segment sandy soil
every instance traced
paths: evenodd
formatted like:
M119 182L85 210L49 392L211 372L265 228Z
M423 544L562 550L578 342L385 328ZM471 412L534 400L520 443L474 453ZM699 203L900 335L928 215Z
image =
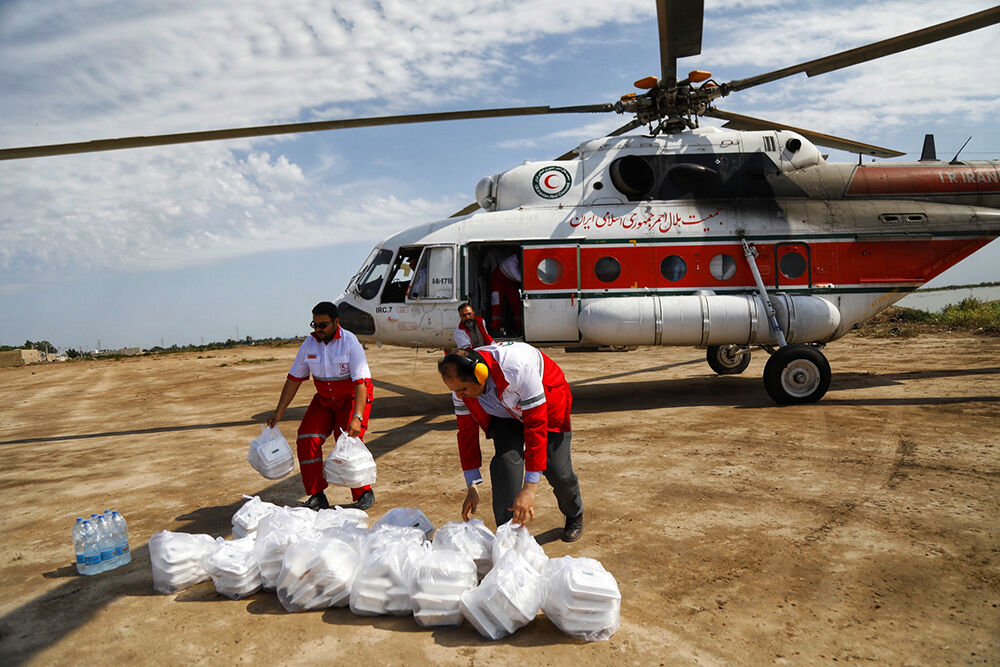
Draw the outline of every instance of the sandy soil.
M409 618L361 618L344 609L290 615L270 592L235 602L217 595L210 581L171 596L154 594L146 543L162 529L227 536L244 492L283 505L304 499L298 474L274 483L259 477L245 461L247 447L275 402L295 347L250 349L0 370L0 508L0 606L0 663L304 664L335 660L358 664L508 664L741 664L864 661L898 664L995 663L1000 655L1000 339L938 333L907 340L846 338L826 348L834 373L831 390L817 406L777 407L767 398L760 380L762 352L742 377L715 377L697 349L649 349L624 353L553 354L575 387L573 457L586 503L586 533L571 546L556 540L562 521L543 482L532 530L549 554L597 557L617 578L623 595L621 630L608 642L588 644L564 636L543 615L509 639L488 643L468 623L457 629L426 631ZM387 347L368 351L377 387L369 445L380 464L374 519L395 506L419 507L437 524L458 518L463 489L448 398L434 370L435 353ZM127 567L90 578L74 573L70 532L73 517L109 507L120 509L129 521L135 558ZM291 436L312 392L304 389L280 427ZM345 502L349 492L331 488L331 500Z

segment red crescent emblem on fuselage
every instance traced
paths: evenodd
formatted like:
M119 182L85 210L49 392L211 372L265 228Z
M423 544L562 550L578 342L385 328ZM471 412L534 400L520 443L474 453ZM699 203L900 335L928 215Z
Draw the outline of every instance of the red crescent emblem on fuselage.
M551 173L545 177L543 181L545 187L551 189L557 189L548 181L552 178L558 174L555 173Z

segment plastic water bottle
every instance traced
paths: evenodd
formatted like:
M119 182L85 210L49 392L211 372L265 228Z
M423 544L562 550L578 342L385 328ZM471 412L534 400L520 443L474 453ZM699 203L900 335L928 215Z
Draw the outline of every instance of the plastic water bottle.
M131 562L131 557L127 523L123 516L116 510L112 512L112 524L115 529L114 531L116 548L115 549L117 565L123 565Z
M84 567L83 574L88 575L92 575L100 572L100 549L98 545L98 537L96 525L92 524L90 520L83 520L81 532L83 537L84 551Z
M72 534L74 545L75 558L77 570L81 574L85 574L86 564L85 564L83 531L84 527L84 519L80 516L76 521L72 529Z
M113 559L113 542L112 529L110 524L104 515L99 515L97 524L99 537L98 542L100 549L100 571L106 571L114 568Z

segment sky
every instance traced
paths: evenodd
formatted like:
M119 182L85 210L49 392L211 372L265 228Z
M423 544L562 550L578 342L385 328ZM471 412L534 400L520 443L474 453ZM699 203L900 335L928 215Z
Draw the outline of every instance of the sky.
M476 181L529 160L547 160L625 123L621 116L611 114L480 120L351 130L0 162L0 345L46 339L63 350L194 344L231 338L305 335L313 303L337 297L377 241L408 226L448 216L473 201ZM489 0L405 2L401 0L157 0L0 0L0 148L299 121L529 105L562 106L616 101L636 80L659 70L654 0ZM995 68L1000 49L1000 29L996 26L822 76L797 75L720 100L723 109L907 151L902 160L917 160L925 133L935 133L939 156L948 160L971 135L964 159L1000 159L1000 95ZM806 0L707 0L702 55L679 60L678 70L708 69L720 83L770 71L988 8L993 2L973 0L810 1ZM1000 240L931 282L931 286L1000 280ZM831 161L855 161L858 156L831 151Z

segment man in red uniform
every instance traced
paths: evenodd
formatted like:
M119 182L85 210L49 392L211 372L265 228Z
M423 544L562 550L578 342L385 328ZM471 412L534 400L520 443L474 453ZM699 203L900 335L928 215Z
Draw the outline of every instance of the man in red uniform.
M311 496L304 505L316 510L330 507L323 490L329 485L323 477L323 442L333 433L335 438L345 431L352 437L362 438L367 430L373 396L371 375L362 346L354 334L340 327L336 305L330 302L319 302L312 311L314 332L303 342L288 374L275 411L267 422L270 427L280 421L303 381L312 375L317 392L311 402L298 429L297 452L304 488ZM353 503L342 506L368 510L374 503L374 494L370 486L352 489Z
M579 539L583 530L583 508L578 479L573 470L570 453L571 431L570 416L572 397L569 386L560 367L540 351L525 343L508 342L448 353L437 365L442 379L452 392L458 426L459 453L467 487L467 494L462 507L463 519L468 520L478 507L482 459L479 437L480 428L494 441L495 453L490 463L494 518L498 526L511 520L521 525L534 518L534 499L540 477L543 473L552 487L560 510L566 518L562 539L569 542Z
M473 349L493 343L493 339L488 332L483 317L477 316L471 304L464 302L458 308L461 320L453 335L456 348L463 349Z
M513 336L520 336L523 330L523 312L519 292L522 281L522 276L519 257L515 254L507 257L499 263L490 276L491 302L491 327L495 333ZM512 325L506 317L505 311L509 312L512 320Z

